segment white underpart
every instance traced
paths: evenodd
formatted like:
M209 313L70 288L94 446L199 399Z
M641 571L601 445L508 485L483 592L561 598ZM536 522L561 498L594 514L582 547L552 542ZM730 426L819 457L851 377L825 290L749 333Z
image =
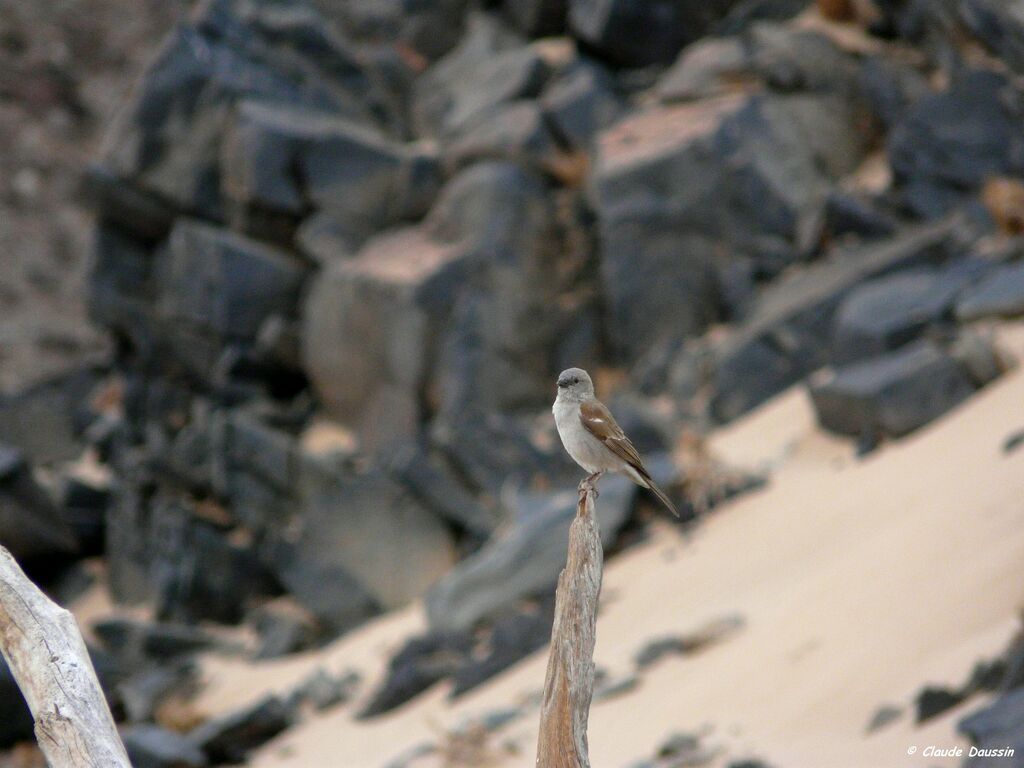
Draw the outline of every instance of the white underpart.
M565 449L574 461L589 473L607 471L622 472L643 488L649 486L634 469L589 432L583 424L580 417L580 403L567 401L559 395L552 408L558 433Z

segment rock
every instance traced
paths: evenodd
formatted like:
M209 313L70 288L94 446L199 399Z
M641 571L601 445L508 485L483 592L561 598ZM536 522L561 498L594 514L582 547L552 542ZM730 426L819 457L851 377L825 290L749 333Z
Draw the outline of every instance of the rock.
M440 421L434 425L431 436L433 444L446 456L458 476L465 479L471 490L486 494L490 503L496 503L506 487L527 487L550 486L553 478L570 476L574 466L560 448L555 451L543 451L533 442L525 424L512 417L493 412L483 413L470 411L451 423Z
M588 304L575 293L589 286L590 253L575 253L562 239L563 233L556 218L555 199L540 176L507 163L480 163L455 176L443 191L426 224L435 238L463 252L469 276L453 302L441 340L437 363L425 395L442 419L452 421L477 411L488 412L546 406L550 398L550 379L553 373L548 364L567 329Z
M115 689L129 722L136 722L152 720L161 702L174 692L187 688L195 681L196 668L190 660L163 666L147 667L118 683Z
M294 576L311 568L320 570L324 578L338 570L349 574L349 581L358 582L375 603L387 608L399 606L419 596L454 563L453 540L446 527L394 480L378 469L362 471L340 470L323 461L308 459L303 464L299 490L299 517L289 526L288 539L297 554L294 562L281 571L282 582L318 617L330 622L333 617L294 589ZM315 588L324 592L325 579ZM403 563L401 570L395 568L394 563Z
M465 270L463 250L455 246L436 242L421 228L405 228L373 238L354 259L336 263L317 276L304 307L303 357L308 374L329 414L358 429L367 447L381 446L416 435L421 417L421 394L433 356L432 343Z
M1024 106L1003 76L993 72L975 71L962 75L945 91L919 99L893 129L888 140L889 156L896 182L902 187L904 200L919 215L933 217L945 213L968 191L979 188L989 176L1024 174L1024 140L1017 128L1024 117Z
M222 644L214 637L201 629L180 624L155 623L119 618L110 618L95 622L92 628L98 638L111 653L135 665L140 665L150 661L166 662L201 651L222 648Z
M0 394L0 441L19 449L31 464L46 465L78 458L84 447L82 436L85 430L97 416L91 405L92 394L101 380L102 373L99 369L89 366L50 378L21 391L8 394Z
M962 321L970 321L988 317L1012 318L1024 315L1024 261L1001 266L970 289L961 297L956 306L956 316Z
M535 605L527 605L497 617L487 631L485 641L477 645L454 674L453 697L461 695L475 688L546 645L550 641L554 612L554 593L550 592L542 596Z
M903 268L922 265L943 256L955 224L950 220L905 231L886 241L834 252L831 257L767 288L749 316L734 334L714 347L710 375L712 388L711 413L720 423L734 419L827 363L830 352L829 340L836 310L842 299L864 280Z
M423 636L411 638L390 660L386 677L358 715L360 719L370 718L398 707L456 671L460 660L470 651L472 644L469 634L464 632L432 632Z
M529 37L544 37L560 34L565 30L568 0L502 0L502 10L505 16L518 31Z
M755 21L783 21L793 18L805 10L808 5L808 0L740 0L732 5L725 17L714 24L711 30L712 34L720 36L733 35L737 34L748 28Z
M964 700L964 694L941 687L927 686L919 692L916 699L916 723L921 723L956 706Z
M667 2L663 0L569 0L569 26L573 35L583 43L616 64L624 66L643 66L651 64L665 64L671 61L682 47L705 34L711 24L724 15L732 4L732 0L713 0L709 2Z
M886 130L890 130L900 122L911 108L922 98L932 93L928 80L922 72L899 59L882 56L870 56L861 63L858 81L858 90L864 99L871 107L871 111L880 121Z
M425 605L430 626L439 631L466 630L481 619L504 609L523 597L551 587L564 565L568 529L576 511L576 492L567 491L556 493L522 493L515 500L515 522L477 552L464 560L447 573L426 594ZM608 546L628 517L636 487L624 476L605 477L597 510L604 546Z
M519 100L498 106L472 119L445 150L447 163L454 168L461 168L482 160L505 160L526 166L542 169L555 167L558 150L555 140L547 126L539 104L535 101Z
M1018 73L1024 72L1024 11L1024 4L1017 0L965 0L959 4L961 17L975 35L1006 64Z
M560 141L571 147L581 150L589 150L598 132L611 124L623 112L623 104L615 92L610 75L598 64L582 59L578 64L553 79L544 90L540 101L544 111L544 117Z
M953 340L949 348L949 354L964 368L975 387L980 388L986 385L1004 372L1007 367L991 340L968 329L962 329Z
M680 655L695 654L723 640L744 627L744 620L738 616L729 616L709 623L690 633L663 637L654 639L645 644L634 656L634 662L639 669L643 669L658 662L668 655Z
M315 711L323 711L349 700L360 680L360 676L352 671L336 676L329 673L320 666L299 683L292 693L291 698L297 703L308 702Z
M388 126L398 127L398 119L357 58L309 5L278 8L260 5L244 7L241 2L206 3L190 20L177 26L164 43L107 139L103 164L111 175L188 212L200 212L213 219L221 218L219 160L220 143L235 104L246 99L329 111L368 125L378 124L377 115ZM316 56L301 53L316 50Z
M86 200L96 212L101 220L97 229L103 229L107 226L136 236L144 241L155 242L164 239L171 229L175 215L174 207L155 195L146 192L119 178L109 169L97 163L89 163L83 172L83 190Z
M208 765L206 755L187 737L157 725L139 724L124 729L121 734L133 768L202 768Z
M156 315L153 305L155 294L153 284L154 246L127 229L102 222L97 225L93 238L87 300L91 319L131 343L132 348L143 357L154 356L155 337L158 332Z
M982 768L986 766L997 766L997 768L1012 768L1019 763L1019 755L1024 747L1024 730L1021 726L1024 721L1024 688L1018 688L1000 696L992 703L964 718L958 723L958 729L969 737L979 749L1012 749L1015 753L999 755L996 751L989 755L979 754L965 763L968 768Z
M251 623L259 636L258 648L255 654L255 659L272 659L311 648L321 633L321 629L312 615L291 598L279 598L255 610Z
M841 365L893 350L921 336L928 327L949 318L956 295L966 281L934 270L906 270L866 282L855 289L844 299L836 312L832 360L834 364Z
M1004 454L1009 454L1021 447L1024 443L1024 429L1010 433L1004 440L1002 448Z
M791 92L802 91L835 91L850 97L857 97L858 72L856 59L842 49L828 36L817 32L794 29L791 25L760 22L752 25L747 34L751 68L767 84L775 90Z
M889 236L895 233L898 228L898 220L866 198L836 189L828 195L824 216L824 231L828 236L837 237L852 235L868 238Z
M478 16L471 19L466 37L458 47L419 77L415 83L411 111L420 136L445 136L461 130L473 120L497 106L514 100L533 98L539 94L550 73L549 67L537 46L510 47L513 41Z
M7 749L13 746L16 742L34 739L34 720L30 710L22 695L5 659L0 655L0 748Z
M209 377L223 349L232 343L254 343L263 320L274 314L294 315L305 274L304 267L287 254L250 239L194 221L179 220L172 231L165 250L158 256L159 292L158 307L167 337L177 357L190 369L201 376Z
M268 696L242 709L204 723L188 733L188 739L200 748L212 763L243 763L248 752L273 738L292 724L293 712L281 699L273 695Z
M0 476L0 542L24 565L31 563L34 576L39 567L51 568L78 551L77 542L73 532L50 496L37 482L21 451L0 442L0 463L4 464Z
M810 392L820 424L827 429L846 435L877 434L899 437L920 427L941 415L972 394L974 387L963 367L929 341L919 341L887 354L842 368L825 372L811 380Z
M870 734L882 729L899 719L903 713L903 708L891 705L883 705L878 708L872 716L866 728L866 733Z
M158 506L153 510L154 523L151 529L150 576L154 591L156 615L162 620L179 621L191 623L206 619L233 625L241 621L250 600L268 589L267 579L251 547L235 544L224 534L205 522L196 520L192 510L170 502L173 506L169 509Z
M659 98L666 103L695 100L720 95L742 88L744 83L755 86L757 79L752 70L748 47L740 37L708 37L697 41L685 48L675 62L659 80L656 89Z
M456 476L451 467L440 456L421 448L409 445L397 452L389 469L409 490L419 501L442 519L481 539L486 539L498 526L501 518L496 510L481 503Z
M95 556L103 553L105 537L105 521L107 510L111 502L111 494L110 481L100 473L92 474L82 472L75 474L69 473L64 477L60 494L60 508L61 516L67 523L75 539L77 548L83 557ZM0 482L2 482L2 470L0 470Z
M608 304L608 329L617 354L627 362L635 362L641 354L669 338L700 331L718 316L715 261L722 250L751 257L759 273L771 276L796 257L804 229L821 215L823 198L835 179L852 169L864 152L863 136L850 128L854 121L848 101L832 95L756 95L751 97L729 96L697 103L650 109L621 121L600 137L594 183L602 244L602 278Z

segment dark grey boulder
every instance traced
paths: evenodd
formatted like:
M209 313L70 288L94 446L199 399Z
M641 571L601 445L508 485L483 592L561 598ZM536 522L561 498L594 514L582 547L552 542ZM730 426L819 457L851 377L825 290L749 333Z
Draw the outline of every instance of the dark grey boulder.
M831 359L834 364L840 365L890 351L920 336L931 326L945 320L951 320L951 311L958 291L962 289L965 281L938 271L918 269L901 272L864 283L850 293L837 309Z
M4 464L0 475L0 543L23 564L38 561L41 566L53 558L66 558L75 554L78 550L76 539L72 530L51 497L37 481L20 451L0 442L0 460Z
M964 192L975 190L990 176L1019 174L1024 172L1024 137L1019 130L1024 114L1021 97L1002 75L989 71L973 71L959 76L946 91L919 99L892 130L888 139L889 157L897 184L902 187L904 200L918 214L928 216L943 214L961 200Z
M504 0L501 4L503 14L518 31L529 37L544 37L562 33L565 29L568 0Z
M650 109L619 122L601 137L593 179L601 239L601 269L608 310L608 330L618 355L628 363L667 338L700 331L719 316L715 263L722 251L750 256L760 273L772 275L797 257L809 226L820 217L825 195L835 179L852 169L865 151L864 137L852 128L851 105L832 95L760 95L751 97L730 96L692 104Z
M964 322L987 317L1015 318L1024 315L1024 261L998 267L976 285L965 292L956 305L956 317Z
M248 752L263 744L289 727L293 720L293 709L277 696L269 695L264 698L244 708L209 721L189 732L186 737L202 750L212 763L243 763Z
M159 706L168 696L177 691L184 691L194 684L196 668L190 660L169 664L150 666L145 668L117 683L115 690L124 710L126 718L129 722L138 722L152 720Z
M519 493L514 501L515 521L478 552L461 562L443 577L426 595L425 606L431 627L440 630L460 630L469 628L479 620L507 608L520 598L552 586L564 564L568 529L575 515L577 495L572 489L556 493ZM636 488L626 477L610 476L603 479L597 511L603 542L607 547L629 516Z
M212 650L225 647L214 636L199 628L177 623L156 623L115 617L99 620L93 624L93 630L105 648L113 655L123 660L129 668L145 666L154 661L166 662L207 650Z
M669 63L682 47L705 34L710 26L728 11L735 0L678 0L569 0L569 29L574 36L601 56L618 65L629 66Z
M286 586L293 587L293 571L319 568L325 575L335 571L344 571L369 594L376 603L387 608L399 606L420 595L453 564L455 554L452 538L446 526L396 481L378 468L361 471L336 467L326 460L307 458L303 463L298 486L299 510L297 517L288 527L287 538L293 544L296 556L291 568L284 568L280 576ZM292 593L315 614L327 620L309 600L309 593L300 594L293 588ZM322 581L318 589L329 592ZM395 563L403 563L400 569L395 568Z
M932 421L970 396L974 391L974 385L961 365L931 342L919 341L893 352L839 369L825 371L811 380L810 391L819 422L825 428L838 433L852 436L867 435L902 436Z
M551 168L555 165L558 149L555 139L548 127L539 104L531 100L519 100L498 106L467 122L466 126L444 150L445 162L453 168L460 168L482 160L505 160L540 169Z
M234 105L243 98L330 111L369 125L380 124L399 126L387 99L353 52L309 5L273 8L259 4L246 6L239 2L206 3L168 36L131 100L109 134L102 163L115 178L127 180L145 192L172 203L177 209L217 219L221 216L219 160L220 142ZM298 51L316 51L316 56L302 54Z
M609 125L622 114L625 105L615 92L613 82L606 70L596 63L581 59L578 63L556 77L547 85L540 100L546 119L560 141L577 150L586 150L590 148L598 132Z
M767 288L749 316L737 330L712 348L708 377L712 388L711 413L716 420L724 422L735 418L793 384L828 362L831 346L830 340L836 311L842 299L864 280L907 267L926 265L943 257L955 222L945 221L905 231L892 239L849 249L840 249L828 258Z
M297 703L308 703L315 711L323 711L348 701L353 695L360 682L360 675L352 670L337 674L331 674L322 667L318 667L299 683L292 692L290 698Z
M442 519L475 537L485 539L494 531L500 522L500 516L494 505L486 505L474 495L458 477L450 464L439 452L410 444L397 452L389 467L390 471L404 484L417 499Z
M419 77L414 85L411 107L413 122L419 136L442 136L460 130L471 120L500 104L517 99L532 98L539 94L550 73L550 68L536 46L526 45L517 35L505 29L493 18L478 13L470 16L465 36L458 46Z
M149 724L140 724L131 726L123 730L121 735L133 767L138 768L202 768L209 764L205 753L185 736L157 725Z
M255 653L255 659L272 659L311 648L324 632L312 614L301 606L292 597L284 596L257 608L249 618L249 622L259 637L258 646Z
M402 648L390 659L385 678L371 695L358 716L363 719L373 717L398 707L442 680L454 674L462 661L472 648L472 638L467 632L431 632L408 640Z
M305 301L303 324L303 357L306 370L325 408L331 415L356 429L370 450L415 436L423 416L422 393L434 355L438 330L465 275L465 252L456 244L438 243L421 227L400 229L373 238L354 259L337 262L317 276Z
M846 192L840 189L835 189L828 196L824 213L823 231L826 237L834 238L853 235L862 238L874 238L892 235L899 228L899 220L875 201L864 196Z
M164 337L176 356L190 371L209 378L224 348L233 343L252 344L263 321L273 314L295 314L306 268L292 256L257 241L195 221L179 219L158 259L157 269L159 292L156 300Z
M992 702L964 718L958 724L958 729L969 737L979 750L993 750L993 754L979 754L965 762L966 768L984 768L984 766L996 766L996 768L1014 768L1020 764L1019 756L1024 749L1024 689L1019 687L1011 691L1004 693ZM1014 750L1013 754L999 754L994 750L1007 750Z
M550 640L554 615L554 592L550 591L539 598L498 616L489 624L485 642L477 646L455 673L451 695L456 697L472 690L548 644Z
M87 298L90 316L93 321L131 342L136 352L145 358L155 353L156 316L153 305L156 290L153 284L154 248L153 244L134 235L125 228L99 222L93 236L90 255L90 268Z

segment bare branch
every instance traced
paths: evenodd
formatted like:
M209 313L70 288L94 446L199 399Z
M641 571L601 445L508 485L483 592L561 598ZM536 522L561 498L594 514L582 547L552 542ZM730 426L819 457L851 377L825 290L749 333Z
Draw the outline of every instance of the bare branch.
M589 768L587 726L594 681L593 654L596 636L596 617L602 577L603 552L595 509L596 489L585 479L580 485L577 515L570 528L567 561L558 581L552 639L541 707L541 716L536 765L540 768Z
M34 716L37 741L51 768L131 768L74 617L68 611L55 604L30 581L9 552L0 545L0 648Z

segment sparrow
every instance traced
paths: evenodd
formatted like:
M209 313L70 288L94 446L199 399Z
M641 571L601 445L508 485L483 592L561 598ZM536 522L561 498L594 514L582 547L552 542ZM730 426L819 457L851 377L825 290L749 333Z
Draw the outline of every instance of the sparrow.
M571 367L560 374L557 381L557 395L552 409L558 433L565 449L572 459L591 475L586 479L593 484L605 471L616 471L624 473L638 485L648 489L678 518L679 513L667 495L657 486L644 466L638 452L609 411L595 396L592 380L585 370Z

